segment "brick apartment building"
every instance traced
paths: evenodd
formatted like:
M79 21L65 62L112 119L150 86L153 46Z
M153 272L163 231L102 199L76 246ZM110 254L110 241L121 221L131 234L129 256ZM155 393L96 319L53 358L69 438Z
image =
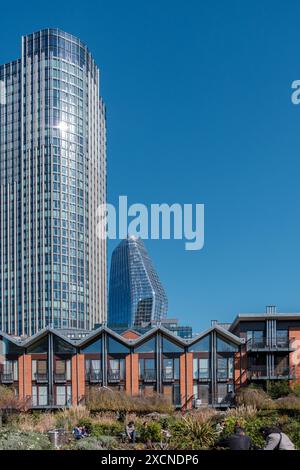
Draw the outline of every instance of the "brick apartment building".
M0 333L0 383L13 387L20 398L29 398L32 408L59 408L82 403L90 387L107 387L111 389L123 390L130 395L150 395L156 392L168 396L174 405L180 408L187 408L204 406L227 407L231 405L234 394L239 387L252 382L264 384L269 380L300 380L300 313L277 313L275 307L268 307L265 314L239 314L231 324L222 325L215 321L209 329L192 338L184 339L163 327L156 326L141 334L137 331L128 330L120 334L106 327L99 328L91 332L76 330L63 330L47 328L28 338L23 339Z

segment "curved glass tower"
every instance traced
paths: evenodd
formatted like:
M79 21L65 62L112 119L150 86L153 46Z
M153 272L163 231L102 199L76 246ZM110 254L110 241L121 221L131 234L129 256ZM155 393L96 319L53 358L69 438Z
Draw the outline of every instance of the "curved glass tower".
M106 242L97 238L97 206L106 202L106 141L105 108L99 93L99 71L87 47L76 37L56 29L45 29L22 38L22 56L19 60L0 66L0 177L1 181L0 202L1 206L0 225L0 331L18 335L29 335L46 326L89 329L106 319Z
M108 321L110 326L130 327L148 324L152 321L160 321L166 317L168 308L168 302L166 294L155 270L142 240L136 237L130 236L119 244L115 249L112 254L109 291L109 310Z

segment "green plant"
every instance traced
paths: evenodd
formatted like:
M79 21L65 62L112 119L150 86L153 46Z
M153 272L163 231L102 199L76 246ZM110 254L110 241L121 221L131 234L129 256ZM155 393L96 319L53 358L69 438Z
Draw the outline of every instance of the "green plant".
M269 395L272 399L276 399L287 396L291 393L291 389L288 382L288 381L283 380L283 381L272 382L274 381L267 382L267 391Z
M300 380L299 380L295 382L292 388L294 394L299 398L300 398Z
M0 450L47 450L51 449L51 444L49 439L47 435L45 434L29 432L27 433L21 432L5 431L0 433Z
M112 422L114 423L93 423L91 429L91 435L100 438L98 437L105 436L118 436L123 430L124 432L124 426L122 423L116 422Z
M258 409L271 409L275 407L275 405L273 401L267 393L260 387L251 385L247 387L242 387L238 390L237 394L236 399L238 405L252 406Z
M217 434L213 425L211 419L203 421L203 419L199 419L195 416L184 417L178 420L170 426L171 437L170 442L170 448L177 449L192 449L190 450L208 449L213 446L217 438Z
M139 397L141 396L132 397L124 392L101 388L94 388L89 391L86 401L88 409L92 412L106 411L129 412L135 412L141 414L155 412L166 413L170 413L174 411L174 409L169 400L164 396L157 394L147 397Z
M300 410L300 398L292 394L285 397L279 398L275 401L276 407L276 408L280 409L289 410Z
M140 432L140 439L144 442L160 442L162 437L161 429L161 425L159 422L151 421L153 422L148 422L145 426L141 427Z
M92 436L87 438L81 439L77 441L73 444L72 449L79 450L107 450L116 449L117 445L117 442L113 437L109 436L104 436L94 437Z

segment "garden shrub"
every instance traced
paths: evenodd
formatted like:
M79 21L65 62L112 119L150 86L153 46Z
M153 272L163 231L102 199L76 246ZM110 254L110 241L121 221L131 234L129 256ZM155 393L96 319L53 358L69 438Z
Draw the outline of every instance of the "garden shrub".
M117 422L107 423L93 423L91 429L91 435L96 437L107 436L117 436L124 431L124 426L122 423L115 421Z
M50 450L52 447L49 439L47 435L45 434L30 432L27 433L23 432L6 431L2 431L0 434L0 450Z
M272 399L276 399L287 396L291 393L291 389L289 385L288 381L282 380L284 381L279 381L275 382L271 381L272 382L267 382L267 392Z
M162 438L162 434L161 430L162 430L160 422L152 421L148 422L146 426L141 427L140 432L140 438L142 442L160 442Z
M100 436L98 437L93 436L85 438L84 438L77 441L73 444L72 448L75 450L107 450L116 449L117 445L117 443L116 439L110 436Z
M175 421L170 427L171 438L170 439L170 447L174 449L192 449L190 450L209 449L214 445L218 436L215 430L215 427L210 419L206 421L199 419L195 416L184 417Z

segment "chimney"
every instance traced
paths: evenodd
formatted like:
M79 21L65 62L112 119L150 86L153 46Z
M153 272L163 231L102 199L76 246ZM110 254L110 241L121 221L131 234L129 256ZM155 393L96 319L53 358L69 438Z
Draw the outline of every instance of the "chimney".
M211 320L211 326L214 326L218 324L219 323L218 320Z
M266 314L270 314L270 315L278 313L277 312L277 307L274 305L269 305L267 306L266 307Z

